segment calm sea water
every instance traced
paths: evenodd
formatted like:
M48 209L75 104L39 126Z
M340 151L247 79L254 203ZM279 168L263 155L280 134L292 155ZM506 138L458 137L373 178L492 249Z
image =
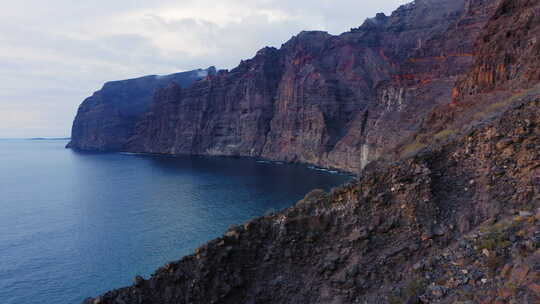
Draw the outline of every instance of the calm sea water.
M87 297L130 284L134 275L148 276L158 267L170 261L179 259L203 243L222 234L232 224L237 224L268 211L289 207L315 187L327 189L347 181L349 177L312 170L302 166L269 164L248 160L220 158L139 156L122 154L83 154L64 149L66 141L0 140L0 304L31 304L38 303L77 304Z

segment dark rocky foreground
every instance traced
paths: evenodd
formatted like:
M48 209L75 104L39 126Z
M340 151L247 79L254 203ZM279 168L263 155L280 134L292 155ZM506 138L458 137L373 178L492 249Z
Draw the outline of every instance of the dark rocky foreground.
M85 100L79 108L78 112L73 125L71 141L67 147L82 150L113 151L123 150L126 142L135 133L135 126L147 111L153 99L154 94L157 89L164 88L174 84L181 87L186 87L203 78L216 72L214 67L204 70L197 70L162 76L152 75L139 78L119 81L108 82L101 89Z
M456 1L430 0L403 7L390 17L379 16L373 23L380 25L397 16L414 16L417 9L423 8L421 22L430 21L432 5L439 5L437 17L447 16L455 25L453 34L443 22L448 34L428 42L451 47L471 47L471 56L447 63L448 57L430 59L424 68L432 74L437 70L460 69L450 78L434 78L407 88L418 98L401 104L414 105L432 85L443 93L432 96L436 104L415 113L417 122L403 134L402 142L380 146L389 151L388 155L373 158L355 181L326 193L315 189L294 207L232 228L223 236L201 247L192 255L162 267L150 278L136 278L133 286L109 292L86 303L449 303L540 303L540 129L540 75L538 71L540 52L540 2L528 0L476 1ZM223 72L214 78L196 83L188 90L170 89L161 91L143 125L160 116L158 104L198 112L187 99L198 88L233 77ZM381 118L370 131L370 111L366 122L351 128L355 132L381 132L380 139L395 137L385 126L395 123L402 124L407 107L385 113L397 113L394 122ZM266 50L247 64L266 65L260 56L279 56L280 50ZM437 26L423 27L421 31L438 32ZM303 87L302 92L311 92L316 96L329 96ZM130 145L142 145L137 137L130 139ZM417 62L408 60L407 67L419 67ZM351 142L354 148L362 150L361 142ZM169 139L169 145L176 146L180 139ZM292 97L286 104L297 110ZM164 136L153 143L158 145L168 138ZM219 104L225 109L231 109L225 101ZM317 112L302 116L310 120ZM408 86L415 82L410 79L403 79ZM312 43L323 43L324 39L313 39ZM476 38L468 43L467 37L474 34ZM295 121L293 114L283 121ZM273 83L263 82L270 91ZM462 34L465 24L471 31ZM291 139L304 134L299 130ZM369 32L361 29L348 33Z

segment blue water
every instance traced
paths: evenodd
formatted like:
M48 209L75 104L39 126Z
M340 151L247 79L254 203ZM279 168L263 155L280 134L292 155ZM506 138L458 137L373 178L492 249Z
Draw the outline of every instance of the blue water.
M346 176L334 175L300 166L268 164L250 160L219 158L181 157L176 158L118 154L100 154L78 153L64 149L65 141L0 140L0 304L26 304L49 303L64 304L79 303L88 296L94 296L110 289L130 285L134 275L148 276L158 267L170 261L179 259L207 241L220 235L232 224L237 224L270 211L289 207L315 187L327 189L349 180Z

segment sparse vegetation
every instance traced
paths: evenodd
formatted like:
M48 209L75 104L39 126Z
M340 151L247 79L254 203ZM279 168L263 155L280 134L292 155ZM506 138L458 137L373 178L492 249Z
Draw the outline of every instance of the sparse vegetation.
M389 303L394 304L400 304L407 303L408 300L415 298L417 298L422 295L425 291L426 287L426 283L424 279L420 277L417 277L406 284L401 290L399 295L393 295L389 296Z
M488 105L483 109L479 111L474 115L474 119L481 119L486 117L496 111L505 107L509 105L513 102L527 94L527 93L532 90L527 90L517 93L510 97L504 100Z
M435 139L440 141L448 139L450 136L456 133L456 131L452 129L445 129L435 134L434 137Z
M461 300L472 301L475 299L474 293L466 290L460 290L457 292L460 296L460 298Z
M477 246L479 250L487 249L491 251L505 248L511 245L511 243L508 239L508 236L506 232L509 228L513 227L513 223L505 222L501 222L494 225L490 231L482 238L478 240Z
M486 265L488 269L491 273L493 275L495 275L497 270L499 269L499 267L503 266L504 260L500 255L499 257L496 253L492 253L488 258L486 262Z
M400 296L396 295L390 295L388 300L390 304L401 304L405 303L403 299Z
M505 289L506 288L513 294L517 293L518 287L515 283L511 281L507 281L505 285Z
M501 248L505 248L511 245L511 244L506 237L502 233L498 232L499 233L493 233L488 235L488 237L479 241L479 243L478 247L481 249L495 250Z
M402 156L406 157L418 152L427 146L426 144L422 143L418 140L415 141L407 145L402 148Z
M404 290L404 295L405 295L407 299L419 296L425 292L426 284L427 283L423 280L424 279L419 277L411 281L409 281Z

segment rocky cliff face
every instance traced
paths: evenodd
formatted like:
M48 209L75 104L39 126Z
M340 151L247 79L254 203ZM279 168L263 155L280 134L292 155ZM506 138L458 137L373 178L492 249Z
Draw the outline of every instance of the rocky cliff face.
M498 66L497 62L486 63L482 58L513 58L508 66L523 71L535 65L534 43L518 50L510 46L521 45L522 35L504 34L492 48L484 47L482 42L497 23L498 32L505 28L501 20L511 20L509 26L517 33L523 33L532 23L518 21L529 12L538 12L538 4L527 1L503 0L476 44L474 63L457 84L454 97L467 96L452 105L442 104L434 108L407 145L412 145L419 150L394 162L374 161L365 168L358 179L331 192L313 191L294 207L232 228L223 236L201 247L192 255L164 266L148 279L137 277L133 286L109 292L85 303L400 303L540 303L540 154L537 148L540 144L540 83L527 73L495 78L495 88L477 73L481 66ZM493 1L467 2L468 9L480 4L492 7ZM430 142L414 141L431 134ZM438 129L434 134L427 131L430 124ZM459 22L471 24L466 17Z
M261 154L264 142L260 142L268 131L273 111L273 97L281 71L278 51L269 47L259 52L255 58L244 62L238 67L230 72L221 71L217 74L195 84L187 89L174 86L159 91L144 120L138 124L136 135L130 140L128 151L179 154L238 155L255 156Z
M481 30L495 9L498 1L466 0L419 0L401 7L390 16L380 15L368 20L360 27L336 37L323 32L302 32L278 49L266 48L231 71L223 71L188 88L170 87L160 91L123 150L129 151L174 154L198 154L260 157L275 160L308 163L355 172L394 147L399 140L417 131L420 119L438 105L449 103L452 99L451 92L457 78L465 73L472 62L473 46ZM110 145L106 140L95 140L97 148L109 149ZM94 136L89 133L79 137L85 138Z
M173 84L185 87L215 72L214 67L206 70L197 70L163 76L154 75L133 79L106 83L101 90L97 91L83 102L79 109L73 125L71 141L67 147L83 150L116 151L125 149L125 144L129 138L133 136L136 124L147 110L152 101L155 90Z
M484 32L477 42L476 52L483 56L476 56L473 69L459 81L456 89L457 99L462 99L478 93L488 93L496 90L517 90L530 87L538 83L540 79L540 39L538 34L540 30L540 2L532 0L518 0L514 1L505 1L497 10L489 22Z

